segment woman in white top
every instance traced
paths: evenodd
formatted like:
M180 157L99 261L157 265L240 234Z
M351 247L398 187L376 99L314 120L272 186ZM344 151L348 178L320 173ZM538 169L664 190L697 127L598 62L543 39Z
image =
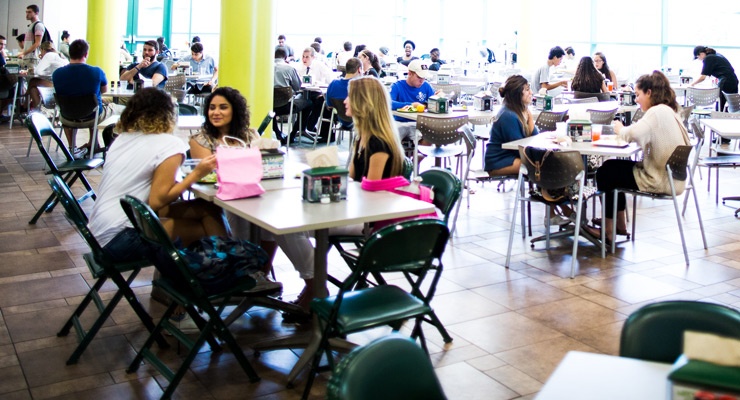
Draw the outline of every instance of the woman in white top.
M116 261L134 260L146 257L147 249L120 206L119 200L126 195L131 195L145 201L159 216L165 229L173 239L179 238L185 247L204 236L213 235L226 236L226 231L221 209L205 200L179 201L181 194L216 168L215 156L204 157L194 170L178 182L176 178L187 149L186 143L172 134L176 125L176 109L169 95L165 92L156 88L146 88L141 90L130 99L116 127L120 133L107 154L106 163L89 224L90 229L107 252Z
M658 71L642 76L636 81L636 101L645 114L638 122L625 128L620 122L614 122L614 129L620 139L640 145L644 155L643 160L639 162L627 159L608 159L597 171L596 178L598 189L606 194L605 208L606 214L605 226L608 241L614 240L610 237L614 222L613 208L614 196L612 191L616 188L635 189L656 193L670 193L669 181L665 167L668 159L677 146L690 144L688 133L677 113L679 107L676 101L675 93L665 75ZM620 193L617 200L617 235L626 235L626 199L624 194ZM676 193L680 194L684 191L685 182L676 180ZM586 227L594 236L599 237L599 231L591 227Z
M51 80L42 77L51 77L52 73L57 69L70 63L66 58L55 50L52 42L43 42L40 46L40 60L33 73L38 77L34 77L29 80L28 87L28 92L31 100L30 107L31 110L37 110L41 103L41 97L37 87L53 87Z

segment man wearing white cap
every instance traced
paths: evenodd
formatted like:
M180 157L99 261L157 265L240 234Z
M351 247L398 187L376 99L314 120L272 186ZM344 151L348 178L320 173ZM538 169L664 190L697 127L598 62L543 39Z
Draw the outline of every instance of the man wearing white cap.
M396 110L406 106L416 107L420 105L426 106L429 97L433 96L435 92L433 88L426 80L430 73L427 65L423 64L421 60L417 59L410 62L408 66L408 75L406 80L400 80L392 85L390 95L392 101L391 108ZM400 138L403 139L410 136L415 132L416 126L415 121L397 116L393 118L403 124L398 124Z

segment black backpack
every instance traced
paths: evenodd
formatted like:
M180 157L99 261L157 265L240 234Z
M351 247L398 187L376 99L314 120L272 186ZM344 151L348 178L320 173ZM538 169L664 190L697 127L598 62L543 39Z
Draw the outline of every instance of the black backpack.
M44 26L45 30L43 35L42 38L41 43L48 42L52 42L53 44L53 41L49 33L48 29ZM37 24L41 22L42 21L36 21L31 28L31 32L35 31L35 28Z

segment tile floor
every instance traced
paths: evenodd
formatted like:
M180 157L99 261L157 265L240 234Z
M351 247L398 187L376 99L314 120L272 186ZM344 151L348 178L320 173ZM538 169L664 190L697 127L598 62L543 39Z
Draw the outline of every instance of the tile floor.
M517 235L514 241L514 263L509 270L504 267L513 192L496 192L494 185L476 186L470 209L462 208L456 233L444 256L446 269L433 304L455 341L444 348L437 331L428 331L432 360L449 399L532 399L567 351L576 350L617 354L621 324L632 311L647 303L667 299L705 300L740 307L740 222L733 215L734 206L714 205L714 192L706 193L706 170L698 192L710 249L702 249L695 211L688 210L685 222L692 267L685 268L671 203L639 200L638 240L619 244L617 254L601 259L596 248L586 243L579 249L579 271L575 279L569 279L571 241L556 241L548 252L539 243L534 250ZM26 224L49 193L38 150L25 157L29 136L25 128L17 127L10 131L5 123L0 129L0 395L2 399L157 399L166 381L146 367L131 375L124 371L147 334L125 302L120 305L76 366L64 366L76 342L73 336L58 338L55 334L92 283L81 255L87 248L59 209L43 216L35 226ZM230 354L203 351L176 392L177 399L298 399L306 375L299 376L297 388L285 389L285 377L298 356L292 350L266 352L254 359L249 347L260 340L305 331L306 327L283 324L279 314L269 310L254 310L237 321L232 328L263 380L251 385ZM303 285L281 252L276 259L278 278L284 282L286 299L293 298ZM153 316L161 315L163 307L150 300L151 267L135 281L135 291ZM721 194L740 193L739 171L722 170ZM313 398L323 398L327 377L322 376L312 390ZM387 331L380 330L353 338L360 344ZM332 253L330 269L342 270L342 260ZM177 360L178 356L173 349L162 351L167 360ZM291 151L291 158L303 158L305 150ZM89 173L91 180L98 183L100 172ZM535 207L534 216L542 215L541 208Z

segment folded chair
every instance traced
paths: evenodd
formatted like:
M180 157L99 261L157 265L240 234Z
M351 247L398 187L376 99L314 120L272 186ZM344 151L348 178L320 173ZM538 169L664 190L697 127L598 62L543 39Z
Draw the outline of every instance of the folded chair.
M148 259L122 263L108 257L88 227L88 221L87 217L75 199L69 188L62 178L58 176L54 176L48 180L51 188L66 211L66 215L90 248L91 252L82 255L94 279L98 279L62 328L56 335L60 337L68 335L73 326L76 331L79 344L67 361L67 365L76 364L82 354L111 314L121 299L125 297L141 321L151 333L154 329L154 324L151 317L145 310L130 286L143 268L151 265ZM80 318L92 301L101 314L87 332L82 325ZM106 306L100 296L100 290L109 278L118 288ZM159 334L155 338L160 348L167 348L169 343ZM128 279L123 277L123 273L129 273Z
M55 176L59 176L70 188L78 179L82 183L87 191L84 195L77 199L79 203L90 197L97 199L93 189L83 173L98 167L103 163L103 159L78 159L76 160L54 131L53 127L47 118L42 113L33 113L26 118L26 123L31 135L43 157L48 169L45 173ZM58 164L51 156L43 143L43 137L49 137L61 150L66 160ZM43 212L52 212L57 202L56 196L53 192L29 222L29 224L35 224Z
M419 399L432 400L442 400L446 398L429 357L410 339L397 335L382 337L354 350L340 361L335 368L327 387L327 400Z
M692 301L665 301L651 304L642 307L630 315L624 324L621 333L619 355L623 357L627 357L663 363L674 363L683 352L683 340L685 331L692 331L710 333L735 339L740 339L740 314L738 310L720 304Z
M634 189L614 188L614 203L613 210L615 217L617 212L617 197L620 192L633 195L632 229L631 236L633 242L635 239L635 229L637 216L636 212L637 197L641 196L651 198L655 200L672 200L674 206L676 218L682 243L683 251L685 258L686 266L689 266L689 258L682 225L675 186L675 181L686 181L688 176L688 181L685 188L692 193L696 207L697 215L703 242L704 249L708 249L698 201L691 171L688 161L690 155L693 147L690 145L679 145L674 151L669 158L665 166L668 175L668 179L671 190L670 194L655 193L642 191ZM616 242L612 240L611 249L611 253L615 252ZM612 238L616 238L616 222L613 226Z
M521 164L516 191L517 195L513 212L509 237L509 241L505 266L509 268L515 229L517 208L516 204L522 201L545 203L546 207L545 215L549 216L550 207L562 204L569 204L575 207L574 229L550 234L549 218L547 218L546 233L544 237L531 239L532 247L536 241L545 240L547 250L550 246L550 239L556 237L573 236L573 246L571 264L571 278L574 278L581 227L583 205L593 196L601 196L603 205L605 200L603 193L596 191L593 187L586 188L584 162L578 151L563 151L540 148L519 146ZM563 197L556 199L544 195L545 191L551 191L572 187L576 183L578 187L578 193L573 193L566 189ZM525 174L531 183L535 184L539 187L540 193L530 191L530 195L525 197L523 188ZM584 231L583 236L601 246L601 256L605 258L605 232L602 226L600 243ZM602 221L605 214L602 206ZM524 238L524 230L521 237Z
M449 235L449 230L443 222L436 219L419 219L388 226L371 235L361 250L356 269L341 285L338 295L325 298L316 298L311 303L311 309L318 318L322 335L320 343L314 355L303 398L307 398L322 357L326 354L330 367L334 368L329 339L381 326L390 325L397 331L405 320L416 319L410 335L413 339L419 337L423 350L428 353L421 324L425 317L438 327L442 325L436 316L430 304L442 272L441 260ZM412 287L411 293L393 285L381 285L353 291L359 281L369 273L399 272L404 274ZM427 273L432 274L430 287L425 295L421 290Z
M221 351L221 346L212 338L214 334L224 341L251 382L258 382L259 378L221 317L224 310L233 296L237 296L255 286L256 281L247 275L237 280L227 289L217 292L206 291L170 239L160 222L155 212L146 204L130 195L121 200L121 205L134 226L143 239L152 245L152 260L162 277L152 283L163 290L172 298L172 302L149 337L138 352L135 358L127 369L128 373L136 372L143 360L147 361L169 381L169 385L162 395L163 400L171 397L203 345L207 340L214 352ZM154 341L163 330L167 330L188 349L188 353L177 370L173 371L150 349ZM195 342L171 322L170 318L178 306L182 306L195 322L199 331ZM196 308L207 315L207 321L199 314Z

